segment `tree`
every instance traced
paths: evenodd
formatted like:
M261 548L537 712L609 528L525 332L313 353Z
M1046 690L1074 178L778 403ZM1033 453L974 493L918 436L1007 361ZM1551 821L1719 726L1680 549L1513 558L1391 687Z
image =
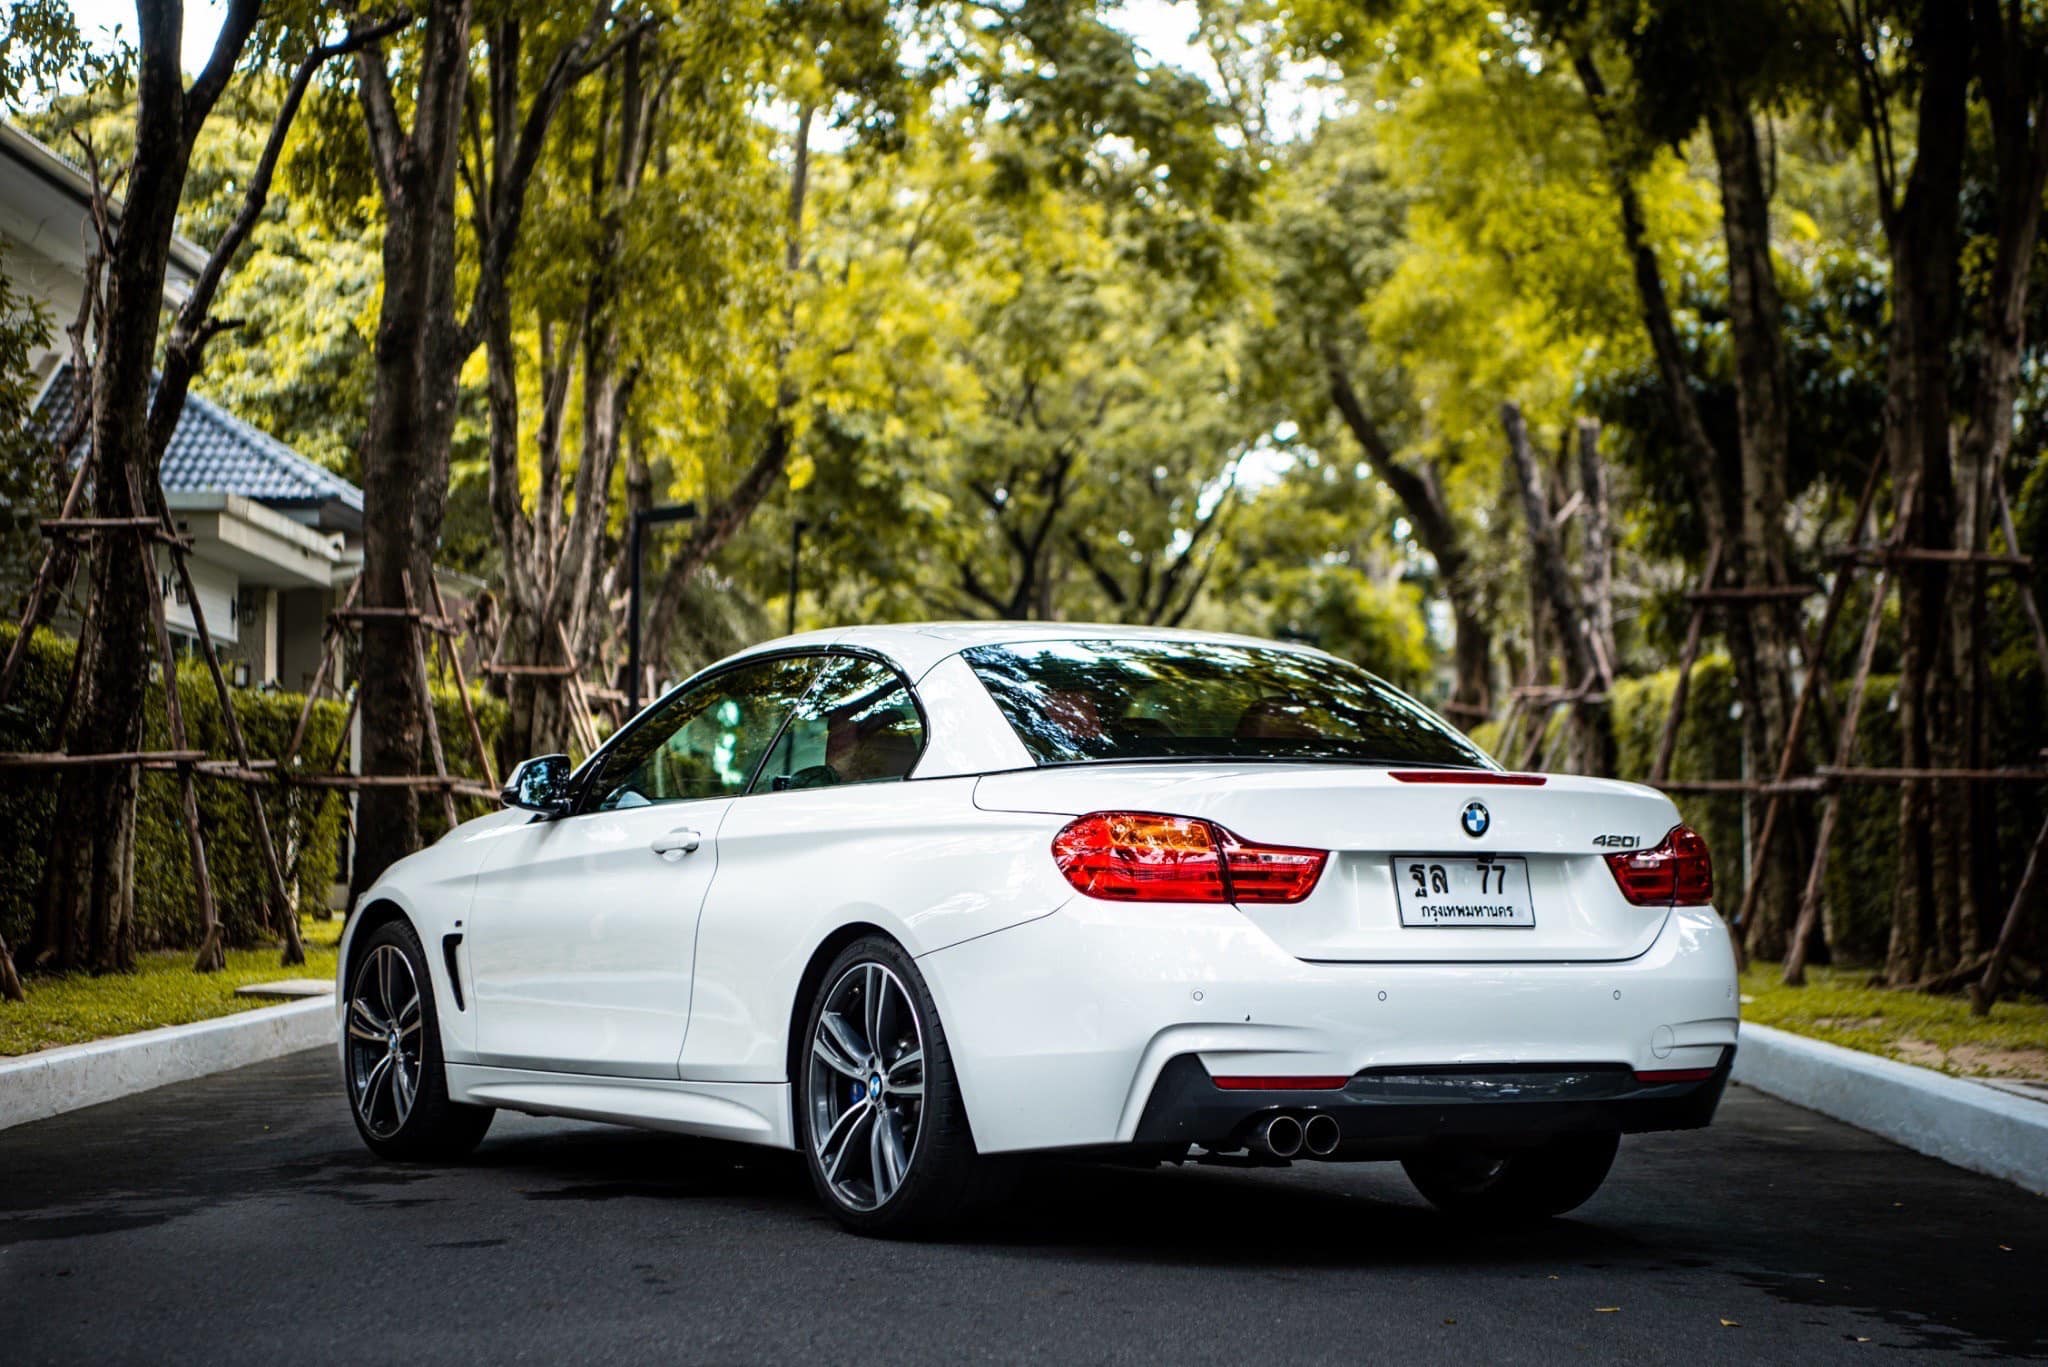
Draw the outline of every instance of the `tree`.
M493 9L480 25L469 0L435 0L408 33L400 62L383 40L365 46L355 57L355 84L384 225L381 257L383 288L375 348L375 379L362 447L365 537L360 602L364 610L359 705L364 734L363 769L369 775L419 774L429 699L416 655L416 623L403 614L420 607L445 516L460 372L500 302L533 175L554 118L570 88L601 66L635 26L614 33L614 6L606 0L583 8L582 17L554 23L511 6ZM418 793L409 787L384 785L366 789L359 799L353 887L359 892L418 843ZM463 179L477 232L473 269L459 272L458 178ZM470 71L471 55L481 49L486 69L482 83ZM542 56L528 53L533 38L540 39ZM395 80L410 82L402 99Z
M264 16L256 0L231 3L208 61L188 87L181 73L182 13L178 4L139 3L134 76L134 132L117 222L104 201L94 210L105 279L97 310L89 394L92 507L100 519L165 518L157 470L208 342L224 327L210 313L221 279L260 216L285 137L311 77L323 63L362 39L354 33L323 47L314 38L300 57L241 205L175 316L154 381L169 250L194 147L262 18L268 19L262 56L287 51L294 29L283 12ZM57 846L45 864L32 952L38 962L61 968L126 969L133 961L132 878L136 769L123 765L68 767L60 773L55 805L57 828L82 834ZM76 693L60 748L82 755L139 750L151 646L153 568L125 536L102 536L89 559L90 595L80 631ZM201 970L220 966L222 951L218 928L202 898ZM288 958L297 945L296 926L276 887ZM182 783L188 825L197 826L189 773Z

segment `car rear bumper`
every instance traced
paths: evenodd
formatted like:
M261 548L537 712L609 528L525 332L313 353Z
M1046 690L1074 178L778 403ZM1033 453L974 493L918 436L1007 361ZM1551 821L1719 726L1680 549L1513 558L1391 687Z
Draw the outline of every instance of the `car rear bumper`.
M1631 1133L1704 1127L1710 1121L1732 1069L1733 1048L1704 1076L1666 1082L1619 1065L1532 1064L1378 1069L1355 1075L1339 1090L1224 1090L1194 1055L1179 1055L1163 1068L1140 1115L1133 1143L1177 1150L1193 1144L1215 1152L1242 1149L1260 1120L1280 1112L1302 1119L1324 1113L1337 1121L1343 1137L1335 1158L1391 1157L1443 1142L1532 1142L1562 1134L1609 1131Z
M923 956L919 962L938 1005L978 1147L984 1152L1229 1141L1247 1117L1278 1107L1296 1111L1344 1107L1347 1140L1401 1142L1484 1133L1537 1137L1572 1129L1665 1130L1707 1123L1718 1099L1738 1034L1735 967L1726 929L1711 908L1673 910L1651 948L1630 960L1584 963L1317 963L1294 958L1228 906L1128 905L1077 898L1049 916ZM1209 1081L1215 1076L1349 1079L1339 1091L1226 1092ZM1700 1082L1639 1087L1635 1073L1705 1069L1716 1075ZM1562 1094L1537 1074L1587 1074Z

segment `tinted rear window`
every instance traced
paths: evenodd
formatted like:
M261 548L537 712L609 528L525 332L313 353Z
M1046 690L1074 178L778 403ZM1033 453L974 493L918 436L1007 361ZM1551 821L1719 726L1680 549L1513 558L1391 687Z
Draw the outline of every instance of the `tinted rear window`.
M1205 643L1082 640L973 647L962 653L1038 764L1155 759L1325 759L1396 766L1494 767L1481 751L1427 709L1360 668L1324 657L1278 649Z

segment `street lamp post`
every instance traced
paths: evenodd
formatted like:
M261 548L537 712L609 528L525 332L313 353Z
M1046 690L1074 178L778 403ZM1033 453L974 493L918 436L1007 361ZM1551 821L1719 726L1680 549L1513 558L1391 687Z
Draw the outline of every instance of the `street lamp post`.
M662 525L694 518L698 514L694 502L635 510L631 516L629 526L629 652L627 689L628 715L637 713L641 705L641 620L643 540L647 525Z
M810 525L805 520L793 520L791 527L791 541L789 571L787 615L787 634L795 634L797 603L800 585L799 572L799 559L801 538Z

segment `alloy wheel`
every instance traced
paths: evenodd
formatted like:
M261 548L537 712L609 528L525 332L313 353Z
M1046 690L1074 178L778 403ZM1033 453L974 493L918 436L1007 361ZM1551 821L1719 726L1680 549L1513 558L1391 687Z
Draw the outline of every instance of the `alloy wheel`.
M901 1187L915 1157L924 1108L924 1038L916 1007L900 978L883 964L867 961L847 968L827 994L814 1034L809 1067L808 1092L813 1150L827 1185L836 1198L853 1210L873 1210L885 1204Z
M362 1126L377 1139L389 1139L405 1125L417 1097L422 1062L422 992L409 959L395 944L381 944L374 948L358 969L350 995L347 1019L350 1094Z

